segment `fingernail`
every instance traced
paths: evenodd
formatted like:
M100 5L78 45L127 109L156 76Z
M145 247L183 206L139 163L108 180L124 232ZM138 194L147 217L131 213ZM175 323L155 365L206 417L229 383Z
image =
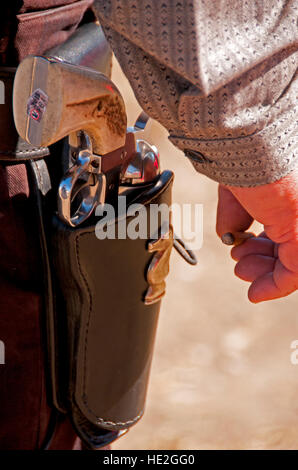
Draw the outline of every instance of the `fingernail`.
M221 238L222 242L227 245L233 245L235 240L233 233L229 232L226 233L221 236Z

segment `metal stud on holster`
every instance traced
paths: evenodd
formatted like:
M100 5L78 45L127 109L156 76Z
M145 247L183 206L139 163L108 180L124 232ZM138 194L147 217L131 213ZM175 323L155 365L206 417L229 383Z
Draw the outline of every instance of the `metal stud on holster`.
M138 136L138 132L146 125L146 114L141 115L133 128L126 130L126 115L123 100L115 85L105 75L90 69L69 64L53 58L28 56L19 66L14 84L14 115L16 127L21 137L29 143L45 147L69 136L69 167L61 177L56 207L46 218L52 220L46 227L46 245L52 303L47 309L47 337L52 403L59 411L68 414L78 434L88 447L96 449L114 440L139 420L143 413L161 299L165 292L165 278L168 273L173 234L170 217L159 215L156 233L152 239L150 206L163 204L170 207L173 175L170 171L160 172L158 150ZM142 207L146 226L145 237L129 238L129 228L138 222L138 214L134 207ZM100 237L107 225L115 230L115 237ZM115 213L107 220L102 214L108 203ZM124 211L118 204L120 194L125 200Z

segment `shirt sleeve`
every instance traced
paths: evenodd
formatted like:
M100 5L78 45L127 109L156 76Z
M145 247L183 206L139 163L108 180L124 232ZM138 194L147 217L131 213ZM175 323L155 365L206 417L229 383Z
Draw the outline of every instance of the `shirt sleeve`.
M298 160L297 143L297 0L252 1L242 0L133 0L95 0L95 10L116 56L133 89L137 99L144 110L168 130L170 141L185 153L198 171L219 182L236 186L254 186L273 182L296 168Z

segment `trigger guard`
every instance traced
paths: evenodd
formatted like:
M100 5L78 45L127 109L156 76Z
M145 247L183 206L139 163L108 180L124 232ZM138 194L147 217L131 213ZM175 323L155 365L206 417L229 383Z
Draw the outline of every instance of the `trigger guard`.
M70 168L63 178L59 186L58 193L58 213L61 220L72 227L76 227L86 220L91 214L96 206L104 203L106 188L106 179L104 174L100 173L97 174L91 173L88 178L87 182L83 184L81 188L75 190L76 184L80 178L89 173L92 154L89 151L85 150L80 152L76 164ZM79 192L83 193L81 202L77 210L72 215L72 202ZM90 178L95 178L95 184L90 184Z

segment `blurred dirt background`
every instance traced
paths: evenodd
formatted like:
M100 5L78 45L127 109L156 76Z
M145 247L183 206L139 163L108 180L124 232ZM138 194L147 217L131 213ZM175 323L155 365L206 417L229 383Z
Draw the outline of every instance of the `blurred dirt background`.
M196 253L199 262L195 267L188 265L174 251L171 260L171 271L167 281L167 293L162 303L146 409L143 419L114 445L114 449L298 449L298 365L291 364L291 342L298 339L298 292L285 299L254 305L247 300L247 284L233 275L234 263L229 254L230 249L221 243L215 234L215 222L217 199L217 184L196 172L180 151L167 141L167 132L155 122L151 126L150 139L160 150L162 168L174 170L175 176L173 202L186 203L202 203L204 212L204 246ZM128 83L116 62L113 68L113 79L124 96L129 117L129 125L133 124L140 110ZM256 232L261 231L261 227L256 225Z

